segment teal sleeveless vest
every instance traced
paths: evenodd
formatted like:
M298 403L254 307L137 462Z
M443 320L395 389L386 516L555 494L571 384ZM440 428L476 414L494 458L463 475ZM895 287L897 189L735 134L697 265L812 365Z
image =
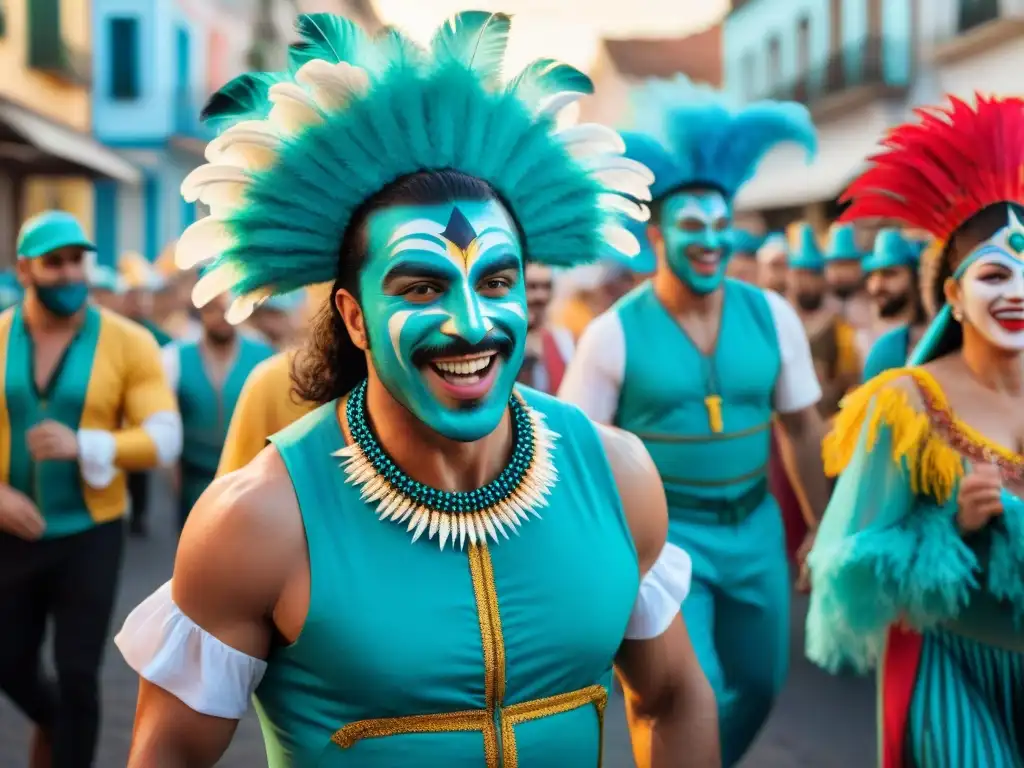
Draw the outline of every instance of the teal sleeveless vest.
M233 412L247 377L259 363L273 354L273 350L261 342L239 335L237 355L220 391L216 390L207 376L198 341L181 344L179 351L180 374L177 393L183 426L183 448L181 457L182 477L182 502L190 509L215 476Z
M911 352L910 325L903 325L887 332L878 338L872 346L865 362L863 373L863 380L867 381L887 370L904 367Z
M101 325L100 310L90 306L86 310L83 324L58 363L45 390L37 390L35 383L33 341L25 325L20 306L14 310L7 348L5 382L6 403L11 431L9 484L35 501L47 524L44 537L50 538L82 532L95 524L88 510L83 494L80 468L76 461L33 461L28 451L26 434L31 428L44 420L54 420L78 432L86 398Z
M613 310L620 316L625 339L626 363L615 425L641 437L661 474L672 515L683 514L705 502L735 500L762 492L766 484L774 390L780 367L780 354L774 322L763 291L733 280L726 280L722 320L714 353L704 356L656 297L649 281L623 297ZM721 397L722 432L713 432L705 399L711 394Z
M557 438L554 461L559 477L540 519L532 519L501 544L439 550L436 541L412 540L404 525L380 521L331 455L344 445L334 402L319 408L272 438L292 479L305 528L311 568L311 593L307 621L296 643L273 650L256 697L272 768L511 768L544 765L589 768L600 766L602 724L613 658L622 640L640 586L637 556L608 461L594 427L579 410L528 388L520 388L529 405L543 413Z

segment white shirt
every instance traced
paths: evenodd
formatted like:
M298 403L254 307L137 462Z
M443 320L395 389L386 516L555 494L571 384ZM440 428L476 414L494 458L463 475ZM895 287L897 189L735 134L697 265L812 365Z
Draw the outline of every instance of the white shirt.
M577 405L593 420L605 424L614 424L626 368L626 338L619 314L614 310L609 310L592 321L583 334L568 366L558 393L559 398ZM779 346L781 365L774 393L776 412L792 413L814 405L820 400L822 393L816 374L807 337L799 318L790 304L777 293L765 290L765 295L775 327Z

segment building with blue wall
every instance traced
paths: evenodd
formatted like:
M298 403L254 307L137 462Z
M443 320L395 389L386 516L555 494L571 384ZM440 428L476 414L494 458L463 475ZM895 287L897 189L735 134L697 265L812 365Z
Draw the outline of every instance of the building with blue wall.
M180 184L189 171L202 162L202 153L207 137L197 118L210 89L207 74L208 41L202 22L187 16L175 0L92 0L94 79L92 114L94 135L105 144L115 148L145 170L144 183L134 188L109 181L95 182L95 233L100 263L113 264L123 251L137 251L152 260L196 218L195 206L185 204L180 197Z
M826 219L836 212L820 204L834 200L877 147L887 128L905 117L919 67L916 0L743 0L736 2L724 25L724 87L738 102L768 98L800 101L809 108L819 129L819 156L810 166L790 148L779 149L766 159L757 177L743 192L737 202L742 210L783 209L782 219L799 216ZM773 220L770 226L780 226L785 221Z

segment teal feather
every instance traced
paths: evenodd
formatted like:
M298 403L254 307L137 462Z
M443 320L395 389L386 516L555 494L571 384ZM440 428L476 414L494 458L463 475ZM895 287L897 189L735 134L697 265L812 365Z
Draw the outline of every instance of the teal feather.
M561 92L575 92L589 95L594 92L593 82L586 74L571 66L549 58L541 58L528 65L508 83L508 90L516 93L519 98L530 107L534 108L546 98Z
M489 84L499 83L502 73L502 66L507 47L512 19L506 14L481 11L467 11L456 14L438 28L431 41L431 50L438 65L443 66L448 63L455 62L474 70L483 81Z
M201 113L201 119L214 130L220 131L237 122L248 119L264 119L272 108L267 94L271 86L288 79L281 74L256 72L240 75L229 82L211 96Z
M321 59L333 64L341 62L353 63L366 51L368 40L362 29L350 19L329 13L301 14L296 21L296 30L302 40L289 46L289 63L293 72L309 61L315 59Z
M377 58L382 62L386 62L386 66L399 67L413 67L421 65L425 59L426 53L420 45L406 36L399 30L393 27L385 27L374 41L377 49Z

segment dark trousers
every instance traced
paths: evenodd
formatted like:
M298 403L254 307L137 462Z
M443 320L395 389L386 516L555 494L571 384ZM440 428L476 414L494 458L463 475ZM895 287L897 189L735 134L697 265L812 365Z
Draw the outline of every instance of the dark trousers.
M124 546L124 528L121 521L100 525L79 534L30 542L0 532L0 689L31 720L49 735L53 753L53 768L92 768L96 750L100 721L99 681L101 663L109 634ZM53 620L55 681L44 675L40 658L47 621Z
M148 472L128 473L127 480L127 487L129 496L131 500L132 516L131 524L134 531L140 531L144 529L148 510L150 477Z

